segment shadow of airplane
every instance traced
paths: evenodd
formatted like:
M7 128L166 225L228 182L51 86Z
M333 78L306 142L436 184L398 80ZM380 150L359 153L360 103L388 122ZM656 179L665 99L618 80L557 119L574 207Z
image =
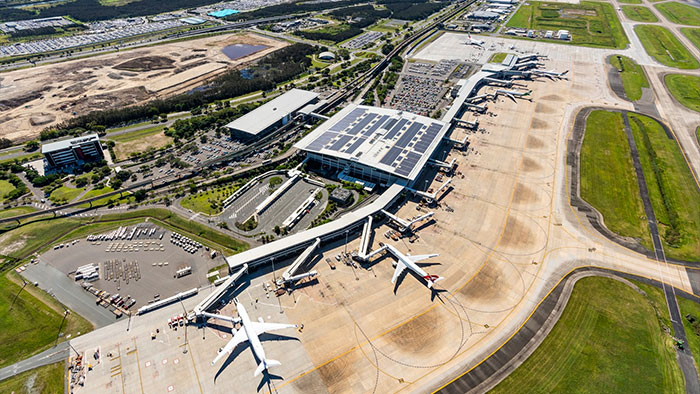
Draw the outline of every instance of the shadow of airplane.
M219 375L233 362L236 357L242 353L245 349L249 348L248 341L245 341L234 348L217 372L214 377L214 383L218 379ZM299 338L283 335L267 333L262 333L264 334L259 335L260 342L262 343L275 340L276 341L285 340L294 340L299 341ZM251 351L257 366L260 362L255 354Z

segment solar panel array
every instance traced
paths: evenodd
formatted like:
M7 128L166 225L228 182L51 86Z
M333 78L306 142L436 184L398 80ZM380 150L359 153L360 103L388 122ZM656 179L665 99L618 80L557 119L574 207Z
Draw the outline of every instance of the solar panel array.
M438 136L443 125L436 122L425 122L424 118L417 119L399 118L395 115L382 115L372 112L367 108L358 107L354 109L312 141L305 149L309 151L320 152L324 151L343 153L347 155L353 155L358 158L370 150L365 149L358 151L358 148L371 139L372 143L371 151L380 153L379 163L394 168L390 171L407 178L421 160L428 149ZM376 134L381 136L380 140L372 137ZM381 148L373 149L379 143ZM388 150L384 150L383 146L389 146ZM375 166L371 162L365 164Z

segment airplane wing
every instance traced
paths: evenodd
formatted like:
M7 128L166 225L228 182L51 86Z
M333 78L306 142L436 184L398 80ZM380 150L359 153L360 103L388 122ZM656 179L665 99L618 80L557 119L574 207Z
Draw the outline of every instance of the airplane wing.
M434 257L436 257L440 255L438 254L427 254L423 255L413 255L407 256L411 261L416 262L417 262Z
M297 326L292 324L276 323L254 322L250 323L252 329L254 330L257 335L268 332L288 328L296 328Z
M248 340L245 330L241 329L235 333L233 337L218 354L211 364L213 365L217 362L222 358L229 355L239 344Z
M391 282L395 284L396 280L406 268L406 265L400 260L397 261L397 262L395 271Z

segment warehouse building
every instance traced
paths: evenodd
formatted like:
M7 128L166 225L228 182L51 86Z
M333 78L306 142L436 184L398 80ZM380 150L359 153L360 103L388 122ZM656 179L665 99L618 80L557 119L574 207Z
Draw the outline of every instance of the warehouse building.
M92 134L86 136L60 141L49 143L42 145L42 153L49 168L58 169L77 166L87 162L100 160L104 159L104 154L97 134Z
M413 184L449 129L449 124L430 118L406 112L390 109L358 105L349 105L314 130L295 145L299 149L305 151L308 159L319 164L325 169L338 170L340 179L364 184L368 188L372 188L374 183L385 185L396 183L402 185L409 185Z
M231 130L232 137L245 141L260 138L280 127L288 123L296 114L298 110L310 103L315 103L318 99L318 94L313 92L297 89L293 89L287 92L228 124L226 127Z

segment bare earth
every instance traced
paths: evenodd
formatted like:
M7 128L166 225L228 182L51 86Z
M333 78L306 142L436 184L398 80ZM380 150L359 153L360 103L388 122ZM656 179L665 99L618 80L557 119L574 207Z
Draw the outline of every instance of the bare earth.
M287 43L248 33L223 35L132 50L95 57L0 74L0 136L16 141L24 141L37 137L40 131L49 126L55 125L75 115L82 115L92 111L137 104L189 90L229 69L254 60L287 45ZM220 51L223 47L235 43L265 45L269 47L241 59L231 60Z

